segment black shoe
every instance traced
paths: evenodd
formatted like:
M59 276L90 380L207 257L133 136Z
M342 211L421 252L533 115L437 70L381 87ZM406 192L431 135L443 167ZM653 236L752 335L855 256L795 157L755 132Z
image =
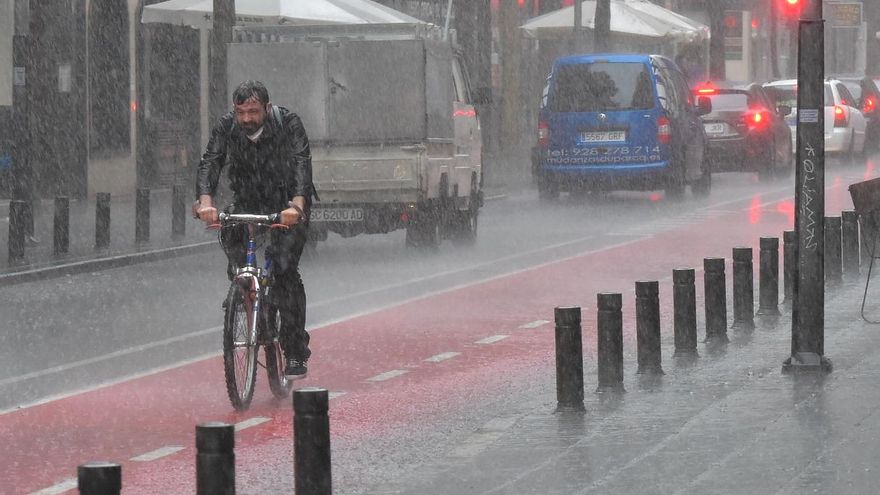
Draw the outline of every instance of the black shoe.
M284 374L289 377L299 377L303 376L307 374L307 359L288 358Z

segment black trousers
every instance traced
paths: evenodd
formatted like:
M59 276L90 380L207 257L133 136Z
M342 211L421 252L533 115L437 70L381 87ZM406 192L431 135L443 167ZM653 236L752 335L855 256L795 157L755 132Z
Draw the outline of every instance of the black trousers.
M269 239L266 248L266 256L272 258L271 280L268 302L278 308L281 316L280 331L280 341L287 358L306 359L310 356L311 352L308 346L310 337L305 329L306 317L306 294L298 268L299 261L306 242L307 226L297 225L287 230L273 229L259 235L268 235ZM229 261L227 273L231 281L236 266L245 264L248 238L246 225L238 225L221 230L221 241Z

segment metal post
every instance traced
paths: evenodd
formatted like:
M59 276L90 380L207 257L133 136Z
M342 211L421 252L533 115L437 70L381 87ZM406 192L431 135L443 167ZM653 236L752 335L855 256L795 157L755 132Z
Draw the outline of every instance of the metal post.
M784 296L783 305L792 306L794 279L796 269L795 265L797 260L796 255L796 233L793 231L784 231L783 236L783 264L783 278Z
M554 309L555 321L556 371L557 409L565 409L584 410L583 348L582 344L581 307L558 307Z
M197 457L196 461L197 495L235 495L235 456L234 452L235 436L234 425L218 422L207 422L196 426L196 437Z
M55 197L54 204L54 233L53 240L54 254L56 255L68 253L69 247L69 198L64 196Z
M841 217L825 217L824 241L825 245L824 261L825 279L826 283L830 286L839 286L842 282L841 242L842 232L842 224Z
M852 210L846 210L841 212L842 231L841 250L843 275L848 279L857 279L859 275L859 245L858 216L856 212Z
M11 265L19 263L24 260L26 227L25 222L25 210L27 206L26 201L20 200L12 200L9 204L9 214L8 249L8 263Z
M185 184L174 183L172 190L172 237L178 238L185 236L185 230L186 208L185 200L186 194L185 190L186 188Z
M120 495L122 484L121 477L121 466L115 463L102 461L97 461L86 463L78 466L77 471L77 484L80 495Z
M597 340L598 385L597 392L614 391L624 391L623 382L624 375L623 360L622 295L618 293L599 293L597 297L598 308L597 319Z
M797 234L796 250L797 256L795 283L793 294L791 357L783 363L783 372L798 371L831 371L831 363L824 356L824 253L825 173L824 112L824 23L822 19L822 1L806 3L803 18L799 21L798 52L798 100L795 193L795 230Z
M309 387L293 391L294 427L294 463L295 495L332 495L331 458L328 408L329 395L326 389Z
M732 328L749 330L754 328L754 299L753 276L753 257L752 248L744 247L734 247L733 252L733 290L734 320Z
M659 283L655 281L639 281L635 282L636 302L637 351L638 361L638 374L648 373L655 374L663 374L661 363L659 302Z
M96 223L95 234L96 242L95 244L96 250L105 249L109 247L110 239L110 193L96 193Z
M779 255L778 251L779 243L779 239L775 237L760 237L760 244L759 267L759 308L757 314L764 316L777 316L781 314L778 308L779 300Z
M135 223L135 242L141 243L149 241L150 233L150 189L146 188L138 188L136 192L136 199L135 210L136 214Z
M706 328L706 343L725 343L729 342L727 334L727 316L726 295L725 262L724 258L704 258L704 297Z
M673 293L674 315L674 337L675 349L674 356L693 356L697 354L696 304L695 277L695 270L691 268L673 269Z

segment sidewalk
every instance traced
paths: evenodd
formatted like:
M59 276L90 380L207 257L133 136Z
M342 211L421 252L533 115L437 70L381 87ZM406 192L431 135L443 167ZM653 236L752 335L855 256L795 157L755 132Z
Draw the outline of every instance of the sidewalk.
M10 283L101 269L195 252L216 241L216 232L207 231L187 214L185 222L185 235L179 238L172 238L171 189L159 189L151 191L150 206L150 225L149 240L141 243L135 243L135 201L133 196L112 197L110 208L110 243L107 249L95 250L95 200L70 200L69 213L69 250L67 254L55 255L53 251L54 219L54 199L44 199L36 202L34 216L34 241L28 240L25 246L25 258L22 263L10 265L8 255L9 215L9 200L0 200L0 283Z
M712 353L701 342L698 359L673 358L671 330L664 331L663 352L664 376L636 375L636 362L624 361L626 394L596 394L596 362L592 356L585 356L586 413L556 412L555 377L547 375L533 399L504 418L489 418L482 428L430 465L421 466L396 483L366 491L373 495L466 493L471 494L799 494L804 493L873 494L880 481L877 457L880 442L880 326L869 325L858 317L865 275L826 295L825 354L835 366L830 374L781 374L782 362L790 355L791 335L790 311L775 320L757 320L755 331L728 331L732 343Z

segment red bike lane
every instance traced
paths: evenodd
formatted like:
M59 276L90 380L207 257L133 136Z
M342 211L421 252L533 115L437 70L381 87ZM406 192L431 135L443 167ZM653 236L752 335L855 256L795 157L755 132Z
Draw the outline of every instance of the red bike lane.
M671 269L688 266L698 268L697 293L702 297L701 259L712 256L729 258L732 246L753 246L757 271L759 235L778 236L791 225L791 200L763 204L757 195L750 206L711 211L699 219L638 240L622 236L618 244L461 288L446 291L313 330L310 375L296 386L322 386L331 392L331 433L334 440L357 441L388 434L406 425L428 423L442 415L453 416L463 407L474 407L474 398L522 375L535 372L554 373L553 307L574 304L582 307L586 373L595 373L595 304L597 292L621 292L624 297L625 352L634 353L634 280L660 280L664 340L671 334ZM289 400L273 400L263 373L259 377L252 409L236 414L229 405L223 382L222 361L217 357L9 413L0 416L0 437L4 442L0 465L1 493L29 493L54 486L59 490L75 476L77 465L90 460L109 460L123 464L123 493L195 493L194 426L203 421L222 421L243 426L236 437L237 467L242 474L261 461L257 452L270 448L279 459L292 458L292 411ZM829 214L850 206L843 188L833 187L826 201Z

